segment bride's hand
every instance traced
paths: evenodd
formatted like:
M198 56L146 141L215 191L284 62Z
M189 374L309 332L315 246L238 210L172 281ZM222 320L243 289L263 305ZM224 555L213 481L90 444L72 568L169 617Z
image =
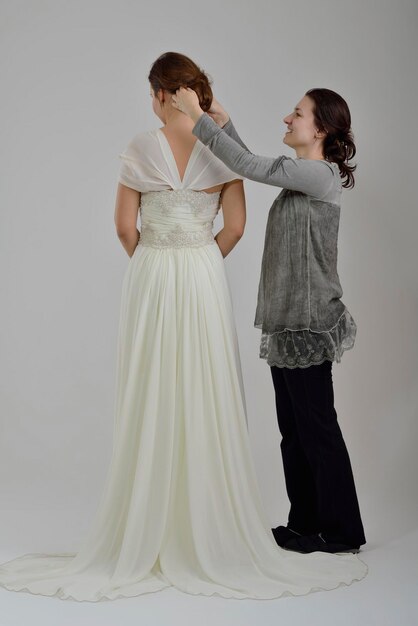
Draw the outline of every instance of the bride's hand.
M229 120L229 116L228 114L219 102L214 96L210 108L207 112L210 117L222 128Z
M180 87L172 97L172 105L177 109L181 111L190 117L195 121L204 113L200 106L198 97L195 91L189 88Z

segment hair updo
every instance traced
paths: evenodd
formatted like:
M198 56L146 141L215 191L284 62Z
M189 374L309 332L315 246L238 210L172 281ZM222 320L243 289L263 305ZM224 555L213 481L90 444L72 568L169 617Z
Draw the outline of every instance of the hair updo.
M155 95L161 88L173 94L181 87L191 88L195 91L198 97L200 106L203 111L208 111L212 103L213 95L210 85L211 81L206 73L202 70L189 58L182 54L174 52L166 52L159 57L152 65L148 78Z
M356 150L353 133L351 129L351 115L346 101L338 94L331 90L323 88L315 88L306 92L306 95L312 99L314 103L313 112L315 123L320 131L325 131L326 135L324 139L323 148L325 159L337 163L340 171L340 175L343 180L342 186L346 188L350 188L354 187L355 182L353 173L358 165L347 163L356 155Z

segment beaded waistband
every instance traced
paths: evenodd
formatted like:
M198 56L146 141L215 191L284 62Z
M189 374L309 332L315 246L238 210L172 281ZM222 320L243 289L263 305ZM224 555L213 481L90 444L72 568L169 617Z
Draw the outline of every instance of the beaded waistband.
M179 225L167 232L163 232L159 229L155 229L149 226L143 225L141 230L140 241L139 243L144 246L159 248L177 248L198 247L216 243L212 231L212 223L206 225L201 229L193 231L186 231Z

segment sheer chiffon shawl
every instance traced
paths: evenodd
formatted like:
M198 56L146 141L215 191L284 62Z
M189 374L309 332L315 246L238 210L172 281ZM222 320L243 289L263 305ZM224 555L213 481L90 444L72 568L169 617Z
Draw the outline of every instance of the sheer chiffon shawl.
M150 131L139 133L133 137L123 152L119 154L121 162L118 178L119 182L140 192L158 191L172 189L190 189L199 191L243 177L233 172L202 143L198 139L195 143L182 180L180 178L177 166L171 149L167 139L161 129L154 129Z

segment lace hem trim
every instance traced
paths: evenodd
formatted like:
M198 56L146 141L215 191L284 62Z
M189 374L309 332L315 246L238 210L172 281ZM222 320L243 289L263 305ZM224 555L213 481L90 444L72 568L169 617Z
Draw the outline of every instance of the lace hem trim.
M350 349L354 346L357 328L354 320L346 308L335 326L327 331L317 332L306 330L295 331L287 330L270 334L262 333L260 344L260 358L266 359L269 366L293 368L301 368L316 364L320 364L326 360L340 362L343 352Z

